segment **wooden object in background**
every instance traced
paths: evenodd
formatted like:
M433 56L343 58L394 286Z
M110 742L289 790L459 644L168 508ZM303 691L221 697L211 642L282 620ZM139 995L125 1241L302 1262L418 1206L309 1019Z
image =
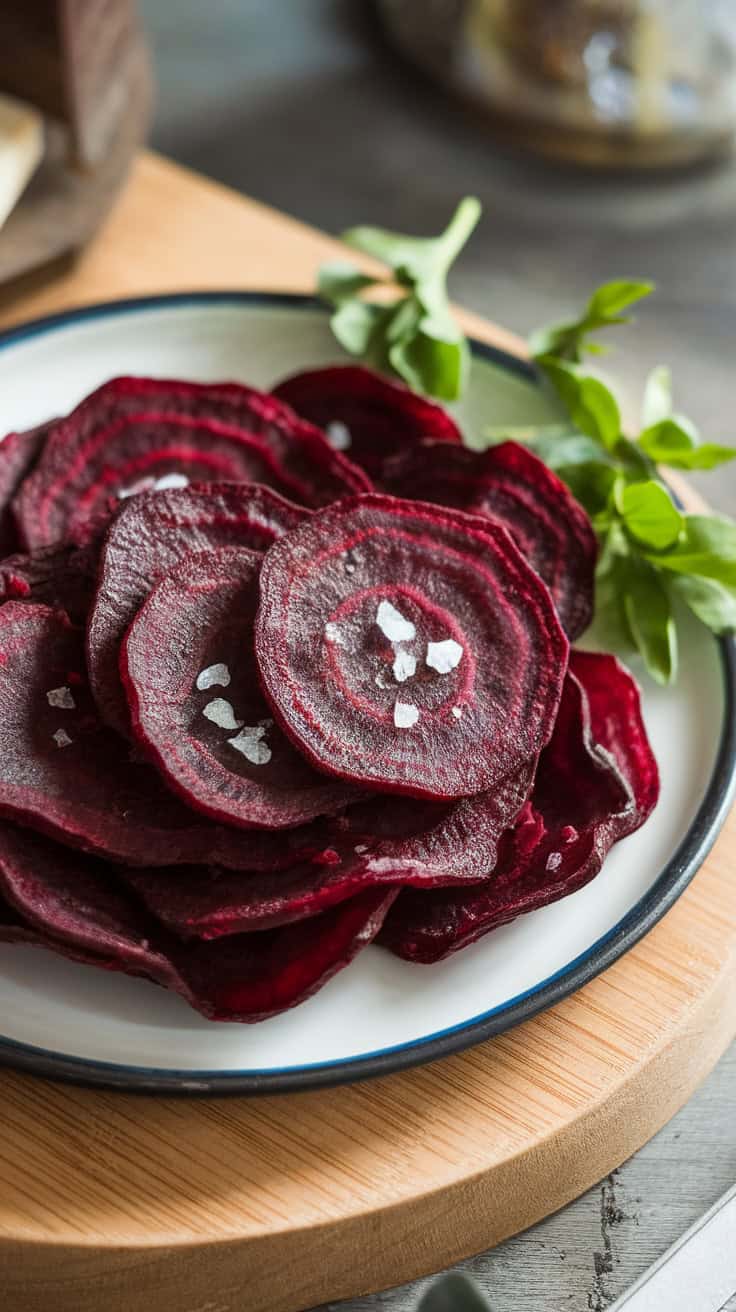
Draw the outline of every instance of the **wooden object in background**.
M0 7L0 91L8 92L40 109L47 118L47 149L43 164L0 234L0 283L16 277L80 249L100 223L121 186L131 162L147 132L151 101L151 79L148 56L137 22L135 0L2 0Z
M487 1247L568 1202L635 1151L684 1103L736 1034L736 817L734 813L690 889L644 941L581 992L511 1033L445 1061L373 1083L281 1098L188 1101L116 1095L55 1086L9 1073L0 1076L0 1290L14 1312L289 1312L407 1280ZM53 284L0 304L3 323L111 296L208 287L311 288L317 263L340 252L328 238L153 157L140 159L117 209L75 268ZM466 315L468 329L508 348L520 344L507 333Z

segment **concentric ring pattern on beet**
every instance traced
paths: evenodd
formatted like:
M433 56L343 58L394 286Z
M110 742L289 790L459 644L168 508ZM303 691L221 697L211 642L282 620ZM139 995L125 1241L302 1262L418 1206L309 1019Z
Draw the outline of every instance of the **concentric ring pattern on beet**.
M373 941L411 963L432 963L514 918L571 894L597 874L611 845L643 823L658 800L658 777L632 678L614 657L569 650L591 617L596 540L584 512L546 466L512 442L480 454L465 447L457 424L439 406L360 366L340 366L293 375L271 395L237 384L120 377L104 384L67 416L0 443L0 941L46 948L83 965L140 976L177 994L209 1020L261 1021L305 1000Z

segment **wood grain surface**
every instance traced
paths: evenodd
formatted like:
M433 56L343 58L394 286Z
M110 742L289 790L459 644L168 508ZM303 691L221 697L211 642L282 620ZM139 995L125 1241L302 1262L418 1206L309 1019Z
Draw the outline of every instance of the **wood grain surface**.
M579 994L506 1036L432 1066L361 1086L282 1098L193 1102L131 1097L59 1087L7 1073L0 1076L0 1286L12 1312L228 1312L287 1312L397 1284L486 1248L554 1210L609 1173L673 1115L716 1061L736 1031L736 818L732 815L705 867L672 911L640 945ZM4 322L106 297L193 287L309 288L317 263L336 248L328 239L151 157L143 157L113 216L80 263L51 286L30 288L22 300L1 304ZM514 339L475 321L472 330L509 346Z

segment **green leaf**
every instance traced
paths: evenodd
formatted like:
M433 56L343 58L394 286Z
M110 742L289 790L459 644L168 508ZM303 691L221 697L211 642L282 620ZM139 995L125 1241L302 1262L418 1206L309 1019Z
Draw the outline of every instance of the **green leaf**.
M599 460L591 460L582 462L558 466L555 471L591 516L595 516L606 510L617 479L616 467Z
M369 353L372 340L385 312L381 307L357 300L348 300L341 304L332 316L330 321L333 333L342 346L349 354L362 357Z
M614 396L602 381L590 375L582 374L572 365L551 357L544 357L537 362L554 388L576 427L599 442L608 449L613 449L619 437L621 429L621 419L619 409Z
M666 685L674 681L677 671L677 633L669 593L654 570L633 559L628 562L623 589L624 610L630 631L636 647L644 659L648 671L659 684Z
M674 504L669 493L661 483L651 480L645 482L628 484L622 488L618 501L618 507L628 532L640 542L655 550L665 550L675 543L684 526L684 517Z
M587 463L601 463L605 461L605 453L594 439L584 434L570 433L568 428L567 432L559 434L543 432L527 441L530 449L556 472L573 465Z
M684 528L677 543L668 551L656 556L646 556L651 562L660 568L676 573L713 579L729 587L736 587L736 523L723 517L699 515L686 515L684 519Z
M533 333L529 339L530 354L536 359L550 355L567 362L580 363L583 351L593 349L596 354L603 348L586 340L588 333L609 325L628 322L627 318L622 316L621 311L650 293L653 289L653 284L626 280L619 280L605 284L594 292L583 312L577 319L549 326Z
M353 265L345 261L332 261L321 266L318 276L318 294L329 302L336 305L345 300L353 298L361 291L375 284L376 279L364 274Z
M454 401L462 394L470 364L469 350L465 341L448 343L420 332L405 341L395 343L389 350L389 361L396 371L413 389L445 401Z
M589 323L598 320L600 325L622 321L619 317L624 310L648 295L654 290L654 283L628 280L615 280L602 285L593 293L588 304L585 317Z
M736 588L730 588L712 579L685 575L673 575L670 585L675 595L680 597L699 619L716 634L731 633L736 631Z
M645 384L642 406L641 419L641 426L645 429L657 424L671 415L672 411L672 399L671 370L666 366L657 366L649 374Z
M447 227L438 238L415 238L390 230L367 226L354 227L342 233L342 240L354 248L385 263L403 280L411 284L420 283L439 274L444 277L478 222L481 212L480 202L475 197L466 197L461 201Z

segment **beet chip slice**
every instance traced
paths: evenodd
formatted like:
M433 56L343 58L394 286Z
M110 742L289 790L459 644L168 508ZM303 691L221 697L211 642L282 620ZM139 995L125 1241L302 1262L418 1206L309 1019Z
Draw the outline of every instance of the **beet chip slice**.
M366 474L330 445L320 432L273 397L238 384L196 384L164 380L120 378L102 386L68 416L52 424L39 466L25 481L14 503L23 543L31 549L71 540L83 542L118 501L143 490L156 491L194 481L265 481L306 504L319 505L371 486Z
M105 721L124 735L130 732L129 713L118 670L119 649L125 632L148 595L159 579L189 554L229 545L263 551L277 538L300 524L309 512L290 503L271 490L259 485L201 484L182 489L135 498L123 508L109 530L101 556L99 586L89 620L87 642L90 682L97 705Z
M321 770L377 788L442 800L488 791L537 755L551 735L567 662L568 646L549 592L500 524L447 509L376 494L352 498L328 508L273 545L261 570L261 604L256 624L256 653L265 692L277 719L302 752Z
M0 813L76 847L127 865L219 864L229 868L249 868L249 834L216 825L193 813L166 789L154 768L131 757L127 743L101 725L86 684L82 636L61 612L11 601L0 609Z
M362 366L347 365L312 370L297 374L281 382L274 390L274 395L287 402L295 411L324 430L333 447L346 453L378 482L382 482L386 461L400 451L411 448L425 437L439 442L460 444L463 440L458 427L442 407L418 395L403 385Z
M181 938L197 937L208 939L286 924L315 915L370 888L389 884L426 888L482 881L495 863L501 834L515 819L531 787L535 766L530 765L516 778L488 794L450 804L429 803L412 799L386 798L357 806L333 828L340 837L313 860L275 873L236 873L212 869L126 870L122 874L156 918Z
M24 479L36 464L45 444L49 425L43 424L32 429L20 432L10 432L0 443L0 554L5 555L17 549L20 544L18 530L12 504L14 498Z
M250 828L287 828L342 809L356 796L354 787L315 771L274 723L259 685L253 650L253 627L258 606L261 555L245 549L227 548L190 557L158 584L135 619L121 649L120 666L136 737L171 788L191 806L212 818Z
M571 640L580 635L592 620L597 543L589 517L559 478L537 456L523 446L509 441L481 452L437 442L423 442L403 452L387 464L382 483L396 496L447 505L479 515L492 515L506 526L519 548L550 588L562 624Z
M40 604L64 610L75 624L85 624L95 593L99 552L95 546L80 548L67 546L47 548L28 554L17 554L0 561L0 604L8 600L19 600L29 603Z
M90 965L146 977L183 996L191 1006L211 1020L253 1022L264 1020L307 999L343 968L375 937L397 892L391 888L371 891L303 924L257 934L233 936L224 943L179 944L115 883L115 871L90 856L67 852L42 837L7 827L0 834L0 941L35 944Z
M613 656L573 652L553 739L541 756L533 793L514 828L503 841L497 867L483 885L458 891L442 890L422 894L413 890L402 893L384 928L381 941L396 954L414 962L431 963L471 943L494 928L576 891L597 875L612 844L638 828L647 818L659 798L658 772L642 721L638 691L632 678Z

